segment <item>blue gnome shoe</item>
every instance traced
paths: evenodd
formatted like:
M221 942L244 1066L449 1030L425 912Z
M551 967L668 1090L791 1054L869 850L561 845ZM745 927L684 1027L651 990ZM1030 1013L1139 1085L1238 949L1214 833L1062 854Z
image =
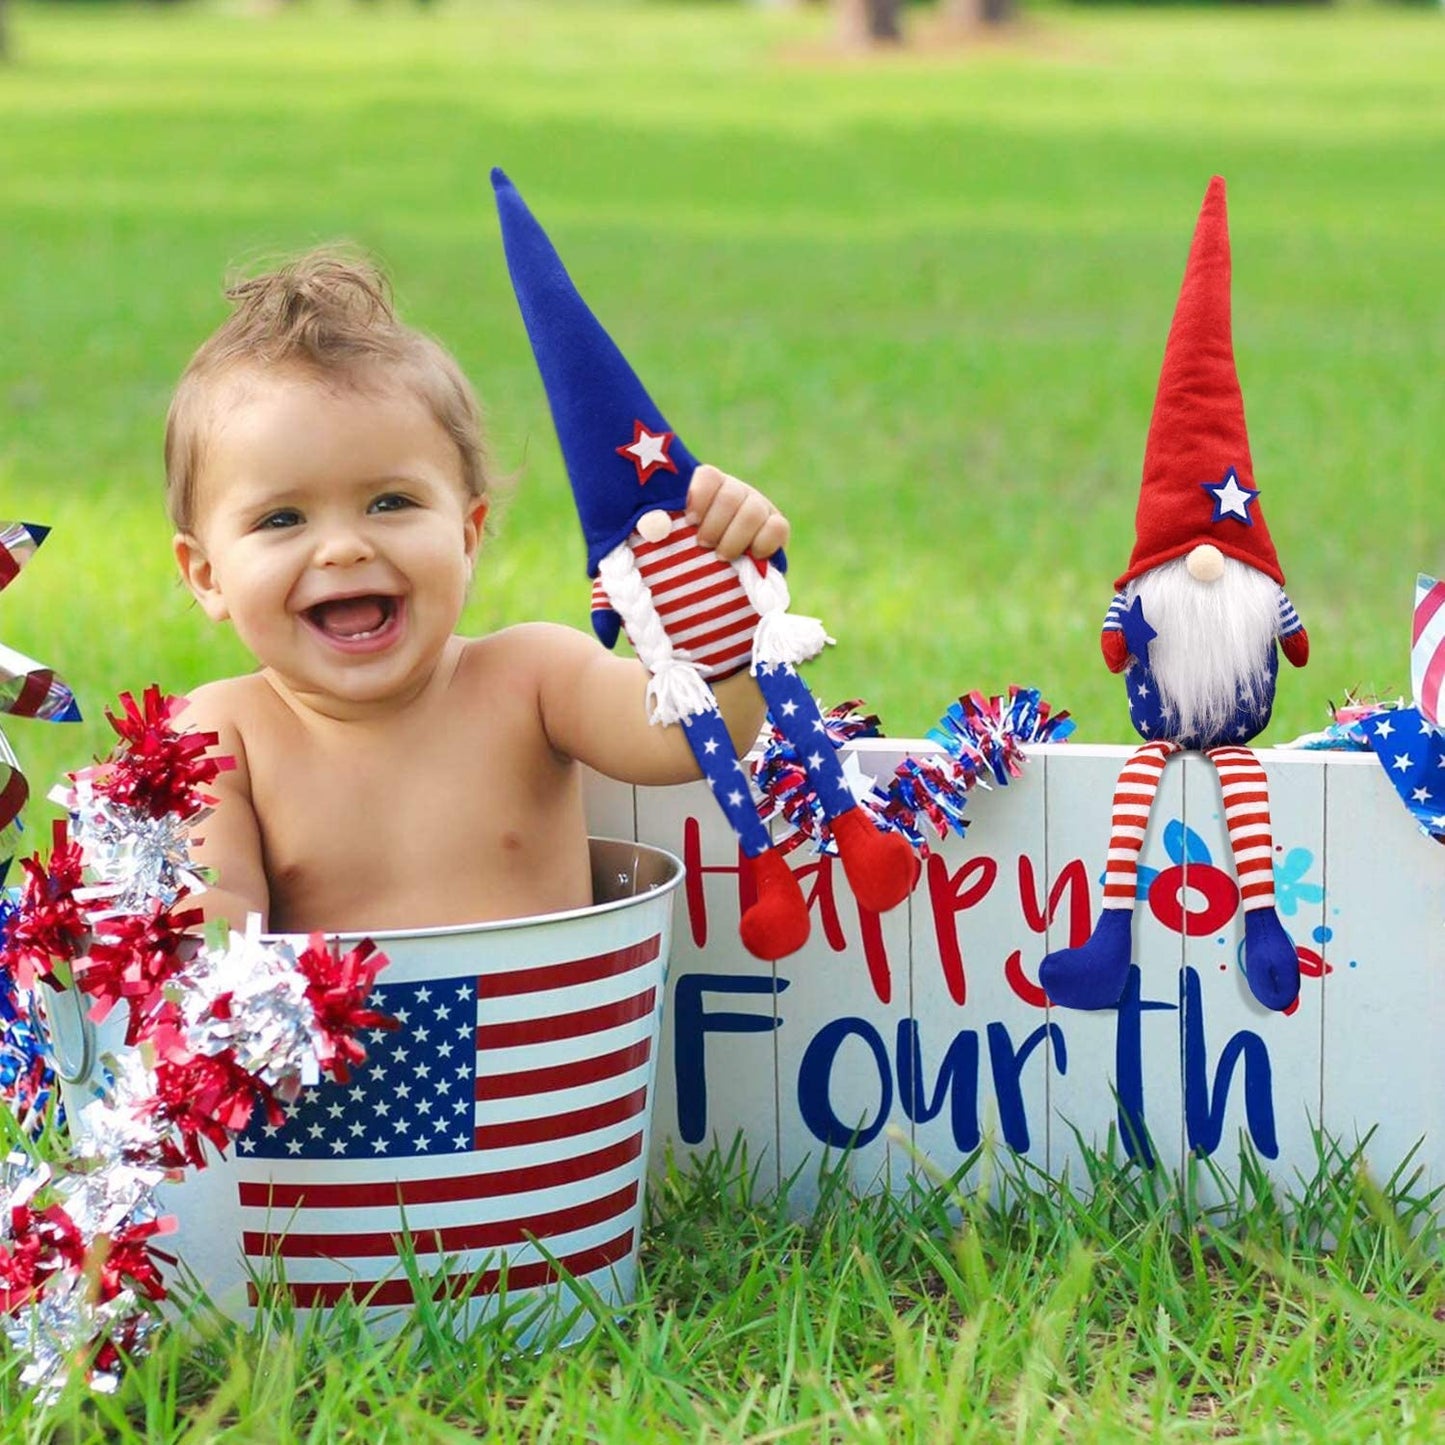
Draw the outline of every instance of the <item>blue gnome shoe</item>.
M1048 997L1061 1006L1084 1010L1106 1009L1115 1006L1123 994L1132 955L1132 909L1104 909L1100 914L1090 939L1080 947L1061 950L1048 954L1040 964L1039 979Z
M1249 988L1259 1002L1271 1010L1281 1011L1293 1003L1299 995L1300 973L1297 950L1273 908L1261 908L1245 913L1244 967Z

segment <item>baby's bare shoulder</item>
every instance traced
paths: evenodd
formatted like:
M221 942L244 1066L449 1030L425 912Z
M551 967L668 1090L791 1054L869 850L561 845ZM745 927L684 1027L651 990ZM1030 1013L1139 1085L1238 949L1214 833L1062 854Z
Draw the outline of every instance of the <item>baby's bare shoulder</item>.
M485 674L489 682L494 682L504 673L510 681L518 683L528 680L538 689L561 670L578 667L597 654L598 644L589 636L571 627L547 622L528 622L507 627L483 637L467 640L465 655L466 671L476 678Z
M246 724L264 709L270 690L259 673L214 681L197 687L182 699L182 707L176 718L177 725L184 731L244 731Z
M275 730L276 699L274 693L259 673L219 680L202 685L185 696L174 723L183 732L215 734L212 751L235 759L234 771L222 776L240 790L248 789L250 773L248 758L258 745L264 746L268 733Z

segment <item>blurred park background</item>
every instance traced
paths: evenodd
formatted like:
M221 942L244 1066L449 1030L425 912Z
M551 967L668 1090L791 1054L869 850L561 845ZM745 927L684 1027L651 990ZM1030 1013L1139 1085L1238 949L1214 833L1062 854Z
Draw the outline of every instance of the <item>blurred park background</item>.
M1235 268L1235 337L1258 482L1291 591L1315 643L1310 668L1284 676L1270 742L1316 727L1350 688L1392 695L1406 689L1413 576L1445 568L1445 12L1433 5L1153 6L875 6L598 0L295 0L287 5L0 0L7 45L0 71L0 515L50 524L53 537L0 603L0 641L52 664L74 683L89 721L73 730L18 723L7 731L38 788L106 745L103 705L154 680L175 691L248 664L232 637L208 624L175 584L161 499L161 433L170 388L191 352L222 315L225 276L323 241L359 242L389 267L405 315L452 346L485 399L494 468L511 490L465 620L476 631L538 616L588 626L583 551L543 396L506 277L486 173L504 165L549 230L581 287L693 450L763 487L792 517L795 609L822 617L840 644L810 672L824 702L863 696L892 736L918 736L960 691L1031 683L1079 718L1081 740L1129 741L1122 690L1098 660L1098 624L1130 549L1142 451L1158 367L1199 202L1212 172L1228 178ZM881 13L902 39L864 44Z

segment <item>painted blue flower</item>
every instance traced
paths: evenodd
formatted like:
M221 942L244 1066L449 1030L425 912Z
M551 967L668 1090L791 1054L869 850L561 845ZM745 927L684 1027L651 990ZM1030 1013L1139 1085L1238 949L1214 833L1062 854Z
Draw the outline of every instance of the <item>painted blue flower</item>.
M1274 878L1278 911L1291 917L1296 914L1301 904L1320 903L1324 897L1324 890L1321 885L1304 881L1304 876L1314 863L1314 854L1303 847L1290 849L1281 861L1274 864Z

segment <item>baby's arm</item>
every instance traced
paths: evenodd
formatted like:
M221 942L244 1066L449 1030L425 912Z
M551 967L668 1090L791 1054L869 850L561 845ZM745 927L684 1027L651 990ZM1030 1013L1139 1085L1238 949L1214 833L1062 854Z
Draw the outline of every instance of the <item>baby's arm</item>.
M235 931L243 931L248 913L259 912L265 924L269 903L269 892L263 864L260 831L252 801L249 771L241 735L219 690L226 684L212 684L193 692L177 722L187 732L215 732L219 738L212 751L235 759L235 767L220 774L208 790L217 801L213 812L199 823L191 834L191 859L212 872L216 882L193 901L210 921L223 918Z
M683 729L650 724L646 699L649 676L641 662L613 656L578 633L550 628L539 661L538 687L543 723L553 748L621 781L650 785L683 782L700 776ZM785 517L759 491L709 465L698 466L688 491L687 512L698 528L698 542L728 561L747 554L766 559L786 544L791 530ZM739 757L751 747L767 712L753 676L746 669L711 684L718 706Z
M527 647L537 670L538 697L543 726L552 749L621 781L644 785L666 785L693 780L701 775L682 727L652 725L648 719L648 671L637 659L614 656L586 633L537 623L528 627ZM746 669L712 685L738 757L752 746L767 711L755 680Z

